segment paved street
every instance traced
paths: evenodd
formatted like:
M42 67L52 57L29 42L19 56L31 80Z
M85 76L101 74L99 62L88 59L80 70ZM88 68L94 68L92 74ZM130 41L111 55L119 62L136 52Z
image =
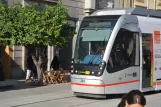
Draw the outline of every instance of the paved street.
M70 84L66 83L68 84L62 84L52 85L40 87L29 87L18 89L14 89L10 90L0 91L0 107L99 107L116 107L120 100L120 97L110 97L106 99L99 99L83 98L79 98L75 97L71 91ZM149 93L146 95L147 101L147 106L145 107L160 107L161 103L161 93Z

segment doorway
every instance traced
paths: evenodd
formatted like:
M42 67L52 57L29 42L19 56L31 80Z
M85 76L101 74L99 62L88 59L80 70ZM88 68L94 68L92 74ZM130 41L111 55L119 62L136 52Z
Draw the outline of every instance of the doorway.
M152 56L151 49L152 51L151 47L151 44L154 42L151 41L152 35L153 34L142 34L142 62L143 66L142 73L142 88L146 88L151 86L151 54Z

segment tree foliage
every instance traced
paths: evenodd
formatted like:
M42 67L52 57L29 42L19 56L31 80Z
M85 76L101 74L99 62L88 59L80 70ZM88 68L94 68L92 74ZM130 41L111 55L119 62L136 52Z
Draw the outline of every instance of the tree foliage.
M65 45L74 34L74 33L72 29L67 23L67 9L63 7L61 1L59 1L57 5L51 6L45 5L43 9L39 8L39 6L37 5L26 5L25 7L10 5L11 6L3 5L1 2L0 5L0 43L4 45L25 45L23 46L32 45L38 46L43 45L54 45L58 47L61 47Z

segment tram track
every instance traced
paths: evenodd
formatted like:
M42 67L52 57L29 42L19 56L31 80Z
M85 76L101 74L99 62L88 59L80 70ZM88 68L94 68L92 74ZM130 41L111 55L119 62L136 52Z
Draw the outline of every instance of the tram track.
M114 97L112 97L104 99L96 99L92 98L80 97L75 97L74 95L70 95L70 96L63 97L63 96L59 98L55 98L51 99L38 101L36 102L37 101L30 103L23 104L12 106L6 106L9 107L42 107L46 106L45 107L49 106L50 107L50 106L55 107L92 107L105 106L109 105L107 106L115 107L119 101L121 99L117 97L112 98ZM160 95L154 94L145 94L147 98L148 102L148 106L149 105L152 103L150 102L159 101L160 97ZM153 99L154 100L149 100L149 99Z
M72 98L78 100L82 99L83 100L88 98L77 97L73 95L71 96L63 97L50 99L46 100L42 100L29 103L19 104L20 105L9 106L12 107L21 107L26 106L24 107L29 106L30 106L40 103L46 103L54 101L67 100L69 100L69 102ZM97 103L105 101L105 98L104 100L96 99L90 98L92 99L87 99L90 101L84 102L80 102L77 104L71 104L65 107L77 107L86 105L91 104Z
M77 107L90 104L101 102L105 101L103 100L99 101L93 101L81 104L79 104L68 106L69 107Z
M9 107L25 107L23 106L28 107L29 105L29 107L33 105L50 104L48 105L52 104L56 104L57 103L58 105L64 103L65 107L78 107L82 106L81 107L86 105L90 105L95 103L99 103L105 101L107 101L113 99L112 97L103 99L102 98L100 99L96 98L82 97L77 97L74 95L68 95L70 96L55 98L45 99L37 101L30 102L22 104L11 106ZM69 102L68 105L65 105L65 102ZM71 101L75 101L74 103Z
M67 97L57 98L47 100L35 101L35 102L23 104L12 106L10 107L19 107L27 105L32 105L33 104L46 102L53 101L66 99L70 98L75 97L74 95L72 96Z
M32 89L20 90L20 93L19 91L15 91L7 93L8 94L4 96L6 96L9 96L2 100L0 106L9 107L42 107L46 106L61 107L82 107L86 106L95 105L95 102L98 106L101 102L106 101L108 101L108 99L100 99L85 97L76 97L70 89L70 88L67 83L67 85L61 85L46 87L41 88L37 89L36 88ZM2 93L3 97L4 95ZM18 96L15 95L19 94L18 95ZM50 90L53 89L52 91ZM10 96L12 97L9 97ZM14 96L16 97L13 97Z

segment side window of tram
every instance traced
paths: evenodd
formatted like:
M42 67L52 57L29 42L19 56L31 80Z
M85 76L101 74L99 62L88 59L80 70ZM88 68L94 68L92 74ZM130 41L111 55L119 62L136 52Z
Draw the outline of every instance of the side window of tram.
M136 42L136 38L135 33L124 29L120 29L120 30L117 35L112 48L109 59L107 66L107 71L110 73L116 72L118 71L129 67L135 65L135 58Z

